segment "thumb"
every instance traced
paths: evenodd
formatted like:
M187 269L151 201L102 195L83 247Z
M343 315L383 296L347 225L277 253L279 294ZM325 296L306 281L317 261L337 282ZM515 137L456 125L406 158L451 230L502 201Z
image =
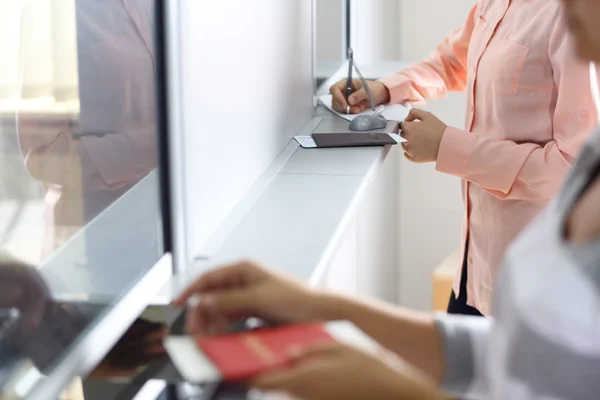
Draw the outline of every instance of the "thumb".
M411 122L416 120L420 120L421 121L425 119L429 113L423 110L414 108L412 109L411 109L408 115L405 119L404 121L407 122Z
M368 100L368 94L365 88L363 87L357 91L350 96L349 99L349 105L354 106L355 106L366 100Z
M307 347L296 347L291 349L290 354L292 358L295 363L304 361L307 359L320 356L331 355L342 350L344 346L336 342L323 342L325 343L320 343Z
M257 295L253 290L247 289L236 289L211 293L201 296L199 304L200 307L210 308L212 310L227 314L240 312L241 311L261 311L259 310L254 310L257 303Z

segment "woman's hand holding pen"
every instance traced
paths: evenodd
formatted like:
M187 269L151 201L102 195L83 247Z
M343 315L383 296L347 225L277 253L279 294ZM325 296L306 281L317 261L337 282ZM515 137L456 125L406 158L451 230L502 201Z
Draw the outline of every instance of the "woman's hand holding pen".
M370 108L368 95L360 79L352 79L352 86L353 92L346 102L346 96L347 80L343 79L333 85L330 89L332 96L332 105L335 110L342 113L346 113L348 104L350 107L350 114L357 114ZM383 104L389 103L390 99L390 93L388 88L380 81L366 81L373 96L373 101L375 106Z

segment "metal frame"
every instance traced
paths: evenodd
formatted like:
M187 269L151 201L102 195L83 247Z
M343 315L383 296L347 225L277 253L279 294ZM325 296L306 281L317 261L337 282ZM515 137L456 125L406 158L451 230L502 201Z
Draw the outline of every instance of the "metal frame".
M140 271L140 279L131 283L131 287L124 291L122 297L115 299L115 304L107 304L105 313L96 319L86 331L79 336L71 346L67 348L58 363L47 376L42 376L33 365L23 369L11 386L2 389L18 398L26 398L32 400L44 400L57 397L76 377L84 377L95 368L131 325L151 303L155 295L168 284L178 264L173 259L170 252L174 244L186 245L179 237L182 226L180 205L176 203L173 208L169 202L168 191L163 189L174 180L174 185L181 184L176 179L184 175L177 171L170 171L164 184L162 180L166 177L161 176L161 194L163 231L164 253L156 263L146 271ZM178 109L179 99L176 92L166 92L167 88L178 88L178 85L168 85L166 81L168 76L165 72L166 67L177 71L177 65L157 65L158 75L157 85L160 92L158 108L160 134L166 133L166 128L178 129L172 125L179 119L169 119L168 114L172 115ZM179 3L166 0L156 0L156 16L165 15L164 19L157 19L157 32L168 32L163 26L176 27L177 7ZM169 48L178 51L178 29L170 29L174 34L169 37ZM157 54L165 50L164 42L168 35L157 35ZM117 204L113 203L106 211L94 219L94 224L107 215ZM72 237L59 253L63 254L76 238ZM56 259L60 255L54 254L45 264ZM185 256L185 251L178 248L177 253ZM169 60L178 60L177 56L163 58ZM161 145L184 145L170 142ZM170 234L174 226L175 241ZM171 107L166 110L167 98ZM152 392L158 391L159 387L155 385ZM170 164L176 169L179 164ZM158 168L162 175L164 169Z
M166 179L168 193L163 196L169 208L163 210L168 217L170 236L166 251L171 251L173 255L173 272L177 274L182 273L187 269L188 259L185 216L186 205L184 188L185 164L176 156L182 153L185 146L185 135L176 133L184 132L182 97L181 90L184 86L180 63L181 55L181 26L179 22L183 2L178 1L156 0L163 17L158 12L159 23L162 28L158 35L159 56L156 61L162 67L157 70L162 75L158 75L159 85L163 90L161 102L164 107L158 113L163 115L162 134L166 148L164 153L166 160L160 160Z
M312 74L311 78L313 83L313 106L315 109L318 105L318 99L316 95L315 95L318 89L317 80L317 0L311 0L311 30L312 40L311 39L312 46Z
M342 52L344 55L343 59L346 60L349 58L349 53L348 49L352 46L352 38L351 31L352 23L351 19L353 14L352 11L352 0L343 0L342 9L342 17L343 35Z

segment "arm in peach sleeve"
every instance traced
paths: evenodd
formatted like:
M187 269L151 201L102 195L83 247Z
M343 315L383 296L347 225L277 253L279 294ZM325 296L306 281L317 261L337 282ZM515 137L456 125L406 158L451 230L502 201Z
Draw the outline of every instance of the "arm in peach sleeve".
M562 21L557 25L550 43L550 58L554 73L554 80L558 91L553 122L553 140L542 145L533 143L520 144L507 140L498 140L448 127L444 134L439 150L436 170L460 177L476 184L498 198L503 199L529 200L536 199L548 200L557 192L573 161L577 156L594 124L596 114L590 90L589 68L577 60L573 55L573 49L569 42L567 29Z
M66 122L62 127L54 123L45 123L40 121L23 119L19 123L19 137L26 167L34 179L47 183L70 187L81 187L85 181L85 186L92 190L115 190L139 180L157 166L156 127L151 126L126 133L111 133L101 137L89 136L76 139L72 137Z
M391 103L399 103L408 102L416 104L423 104L426 99L444 98L448 91L462 91L466 88L467 76L467 59L469 46L476 20L478 5L475 5L471 10L464 26L454 31L442 41L431 55L423 61L380 80L390 91Z

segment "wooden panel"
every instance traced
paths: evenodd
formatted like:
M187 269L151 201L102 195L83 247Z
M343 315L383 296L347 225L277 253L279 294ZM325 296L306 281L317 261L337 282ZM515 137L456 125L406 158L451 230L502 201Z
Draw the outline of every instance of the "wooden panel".
M433 311L446 311L449 299L452 289L452 285L456 271L461 262L460 250L458 248L446 258L435 270L432 275L433 283Z

